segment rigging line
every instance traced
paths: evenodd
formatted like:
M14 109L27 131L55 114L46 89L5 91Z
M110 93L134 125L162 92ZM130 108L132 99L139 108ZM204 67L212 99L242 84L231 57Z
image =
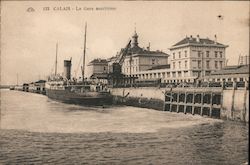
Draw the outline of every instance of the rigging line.
M75 72L75 77L76 77L79 70L80 65L82 60L83 55L81 56L76 69Z

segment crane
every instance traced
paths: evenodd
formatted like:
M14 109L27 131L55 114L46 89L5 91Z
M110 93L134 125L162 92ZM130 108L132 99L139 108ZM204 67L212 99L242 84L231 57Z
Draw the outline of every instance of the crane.
M124 61L126 56L128 52L128 48L129 49L131 44L131 40L129 40L129 41L125 48L121 50L121 51L115 61L112 65L113 69L113 73L120 74L121 72L121 66Z

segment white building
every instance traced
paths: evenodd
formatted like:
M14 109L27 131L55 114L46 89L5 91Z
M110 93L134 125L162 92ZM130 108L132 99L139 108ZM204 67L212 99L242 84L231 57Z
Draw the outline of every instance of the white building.
M209 74L213 71L219 70L225 67L225 48L229 46L217 42L216 35L214 40L210 40L209 38L200 38L199 35L195 39L193 36L187 37L177 43L170 48L169 48L171 53L170 60L170 68L154 69L143 71L133 72L133 75L139 77L139 79L152 79L161 78L163 83L173 83L190 82L194 82L197 78L201 78Z

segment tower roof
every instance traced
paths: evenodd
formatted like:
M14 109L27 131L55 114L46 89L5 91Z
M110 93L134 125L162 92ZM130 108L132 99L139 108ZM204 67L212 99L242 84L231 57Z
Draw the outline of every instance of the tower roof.
M138 35L135 29L134 34L132 37L135 38L133 37L138 37Z

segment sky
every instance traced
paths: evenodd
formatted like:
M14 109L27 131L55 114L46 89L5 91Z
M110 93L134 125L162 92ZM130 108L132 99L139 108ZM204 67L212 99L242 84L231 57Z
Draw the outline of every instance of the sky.
M147 48L149 41L152 50L161 50L169 54L170 47L187 36L200 36L200 38L208 38L213 39L216 33L218 42L222 43L229 46L226 50L226 58L229 60L227 65L237 65L239 55L249 55L249 1L207 1L203 2L199 1L122 1L96 1L92 2L88 1L33 1L1 1L1 84L7 85L19 83L30 82L45 78L54 72L55 64L56 44L58 41L58 73L63 72L63 60L72 58L72 74L77 76L80 75L80 67L78 67L83 53L84 35L84 25L87 21L87 38L86 63L96 58L108 58L115 55L122 47L125 47L129 39L133 35L135 28L139 37L139 46ZM27 8L34 9L34 11L28 12ZM104 10L98 10L95 8L101 8ZM221 14L221 18L217 17Z

